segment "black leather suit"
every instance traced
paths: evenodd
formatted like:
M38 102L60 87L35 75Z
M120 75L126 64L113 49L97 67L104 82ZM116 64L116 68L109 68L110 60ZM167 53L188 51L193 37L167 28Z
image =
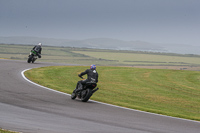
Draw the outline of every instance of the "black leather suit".
M87 79L79 81L78 82L76 88L77 91L79 91L83 88L81 87L87 83L85 82L92 82L97 83L98 81L98 72L94 69L88 69L77 76L81 77L86 74L87 74ZM79 89L78 87L79 85Z

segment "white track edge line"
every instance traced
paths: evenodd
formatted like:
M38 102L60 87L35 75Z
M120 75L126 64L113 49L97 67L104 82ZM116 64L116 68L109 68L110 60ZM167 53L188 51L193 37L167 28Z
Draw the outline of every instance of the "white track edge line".
M34 82L33 82L27 78L25 77L24 72L28 71L29 70L33 68L28 68L30 69L23 70L21 73L22 77L27 81L35 85L45 89L48 90L62 94L70 96L72 95L66 93L55 90L52 89L38 84Z
M89 100L100 104L101 104L110 106L119 108L128 110L138 112L149 114L160 116L167 117L167 118L171 118L181 120L187 121L191 122L200 123L200 121L191 120L182 118L175 117L159 114L154 113L138 110L128 108L115 105L106 103L100 102L93 100ZM71 94L69 94L55 90L51 89L52 88L45 87L34 82L33 82L27 78L25 77L24 72L28 71L29 70L33 68L28 68L30 69L26 69L21 72L22 77L27 81L35 85L45 89L48 90L58 93L66 95L71 96Z

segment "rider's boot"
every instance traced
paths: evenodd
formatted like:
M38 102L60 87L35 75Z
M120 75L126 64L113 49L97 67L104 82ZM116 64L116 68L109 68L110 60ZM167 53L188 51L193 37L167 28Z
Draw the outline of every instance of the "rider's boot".
M80 83L79 82L78 89L75 89L75 93L76 93L82 90L83 85Z
M73 91L74 94L76 91L76 87Z

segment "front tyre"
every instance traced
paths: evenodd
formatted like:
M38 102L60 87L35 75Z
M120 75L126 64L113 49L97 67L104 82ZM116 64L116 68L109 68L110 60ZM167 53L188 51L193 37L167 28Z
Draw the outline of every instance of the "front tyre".
M92 95L92 90L90 89L85 89L87 90L83 90L81 93L81 101L83 102L87 102Z
M76 97L76 94L74 93L71 94L71 98L73 101Z

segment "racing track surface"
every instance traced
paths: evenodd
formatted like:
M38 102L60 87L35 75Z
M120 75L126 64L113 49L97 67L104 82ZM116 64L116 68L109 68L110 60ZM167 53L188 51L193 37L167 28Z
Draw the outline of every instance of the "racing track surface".
M200 132L200 122L186 120L152 114L138 111L125 109L107 105L91 101L84 103L78 100L71 100L70 96L64 94L51 91L32 84L27 81L22 77L21 72L26 69L31 68L55 65L63 65L61 64L45 63L37 62L34 64L29 64L25 61L5 60L0 58L0 128L12 130L25 133L196 133ZM97 91L96 95L98 95Z

